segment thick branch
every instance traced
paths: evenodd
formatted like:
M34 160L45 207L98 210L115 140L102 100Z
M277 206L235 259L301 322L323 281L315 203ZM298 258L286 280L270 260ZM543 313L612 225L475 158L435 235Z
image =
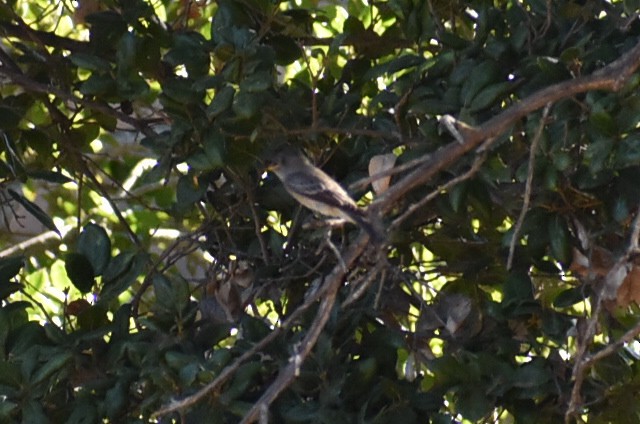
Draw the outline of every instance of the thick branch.
M421 165L391 187L372 204L370 207L383 212L388 210L411 190L431 180L434 176L454 163L465 154L481 145L485 141L490 142L505 132L520 119L548 104L585 92L596 90L604 90L615 91L621 88L640 65L640 41L636 46L620 58L589 76L579 78L552 85L535 93L510 107L478 127L463 126L459 129L464 139L463 143L452 143L439 149Z
M50 32L32 29L25 25L17 25L6 22L0 21L0 33L6 37L7 36L18 38L25 41L30 41L36 39L48 46L70 51L75 53L80 52L88 52L92 51L90 43L56 35L56 34Z
M241 424L247 424L255 422L263 411L268 410L269 405L288 387L298 374L301 365L311 352L327 322L335 303L337 294L345 275L346 270L340 265L336 265L324 284L325 288L317 314L306 335L300 344L299 350L291 357L289 363L280 372L276 379L241 421ZM343 260L347 267L351 267L368 246L368 237L363 234L353 243Z
M56 87L35 81L23 74L11 70L5 66L0 66L0 74L5 75L12 82L26 90L34 93L47 94L53 94L62 100L82 106L102 113L106 115L114 117L122 122L130 125L137 130L147 136L155 136L156 134L154 130L142 120L133 117L112 108L106 104L77 97L71 93Z

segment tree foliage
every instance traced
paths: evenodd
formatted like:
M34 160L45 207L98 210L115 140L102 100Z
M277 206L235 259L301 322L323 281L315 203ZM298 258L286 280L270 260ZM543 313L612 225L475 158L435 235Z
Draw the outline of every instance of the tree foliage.
M640 270L637 266L640 195L639 4L635 1L489 1L391 0L360 1L188 0L86 0L78 1L10 0L0 5L0 195L3 224L0 257L0 421L5 422L251 422L261 418L277 422L445 423L456 422L638 422ZM377 247L354 225L332 229L292 200L273 176L264 172L264 156L284 143L295 145L344 185L386 230L387 243Z

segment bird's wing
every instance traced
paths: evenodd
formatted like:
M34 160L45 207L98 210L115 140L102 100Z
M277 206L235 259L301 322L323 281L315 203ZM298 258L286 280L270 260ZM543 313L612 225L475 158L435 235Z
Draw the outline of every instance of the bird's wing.
M287 185L289 190L294 194L307 197L334 207L356 207L355 203L341 186L333 180L329 179L322 180L315 175L304 172L294 172L287 177Z

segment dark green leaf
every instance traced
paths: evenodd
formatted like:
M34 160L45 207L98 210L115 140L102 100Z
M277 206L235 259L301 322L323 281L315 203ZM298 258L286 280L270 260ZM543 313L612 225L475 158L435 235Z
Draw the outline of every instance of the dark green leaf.
M554 257L559 261L566 264L570 261L571 254L570 251L570 243L569 234L565 222L559 217L557 216L550 221L548 229L551 248L551 251Z
M95 224L91 223L85 226L78 237L76 247L76 251L84 256L91 264L95 277L102 274L110 259L111 255L111 243L106 231L101 227Z
M30 400L23 405L21 409L23 422L33 424L49 424L49 420L42 407L41 403L36 400Z
M90 261L82 254L73 252L67 254L65 261L65 269L69 278L75 287L82 293L88 293L92 288L95 282L94 280L95 274Z
M84 401L79 401L74 404L74 407L65 424L91 424L97 422L99 420L95 405L90 402Z
M493 402L483 391L483 387L478 385L473 385L462 388L457 395L457 408L465 418L473 422L477 422L489 413L493 407Z
M13 278L17 275L25 264L25 258L22 256L15 256L13 257L8 257L0 258L0 287L4 286L9 284Z
M557 296L553 302L553 305L558 308L562 308L569 307L579 302L581 302L585 299L587 295L585 287L574 287L566 290L562 292Z
M213 99L207 108L207 116L211 119L216 117L222 113L230 108L232 104L235 91L231 86L223 86L215 95Z
M469 106L469 112L475 112L484 109L490 106L512 89L513 83L508 81L491 85L483 89L474 97Z
M176 190L176 206L179 211L184 211L191 208L194 203L201 199L206 190L206 186L201 185L197 185L197 183L192 176L184 175L179 178Z
M69 363L73 358L72 352L66 351L59 351L47 356L47 360L30 379L31 384L36 384L52 376L52 374L59 371Z
M239 91L235 96L233 100L232 107L233 110L240 119L248 119L254 117L260 111L261 105L261 99L259 95L255 93L244 91Z
M481 90L496 79L499 74L499 68L494 61L490 60L491 61L485 61L479 64L475 64L470 68L470 73L466 75L461 90L462 102L466 105L470 105L472 100L476 97ZM504 89L506 86L500 86L499 89Z
M517 368L515 374L513 375L514 383L516 387L531 389L542 385L551 380L551 374L544 364L544 361L539 360L535 360L528 363L524 364Z
M106 74L93 73L88 79L82 82L79 88L80 92L85 95L95 95L114 94L117 88L117 84L115 80L110 76Z
M255 377L262 368L262 364L259 362L249 362L240 366L232 382L228 388L219 398L221 403L227 404L239 397L243 395L246 390L250 387Z
M103 72L105 73L111 71L111 66L110 62L98 56L90 54L82 53L74 53L69 56L69 58L73 64L80 68L89 69L87 70Z
M30 178L41 180L52 183L58 184L62 184L74 181L60 172L51 171L43 170L35 170L33 171L28 171L27 174Z
M103 274L103 286L100 295L99 302L107 304L126 290L135 282L137 278L142 272L147 262L147 257L143 254L131 252L122 252L110 261Z
M206 48L205 40L198 32L177 34L174 39L174 47L164 56L164 60L172 66L185 65L190 78L197 78L201 76L206 75L209 69L209 54Z
M32 215L41 223L47 228L55 232L60 236L60 233L53 221L40 207L12 189L7 189L7 191L13 199L19 203Z

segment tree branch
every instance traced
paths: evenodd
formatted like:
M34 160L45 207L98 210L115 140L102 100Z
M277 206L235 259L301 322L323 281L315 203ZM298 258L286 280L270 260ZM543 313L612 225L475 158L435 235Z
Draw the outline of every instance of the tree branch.
M77 105L81 105L89 109L94 110L113 117L131 126L145 135L150 137L156 135L155 131L143 121L130 116L120 111L114 109L105 104L77 97L71 93L50 85L45 84L35 81L23 74L11 70L5 66L0 66L0 74L5 75L12 82L26 90L31 92L43 94L52 94L63 100Z
M450 166L463 155L485 143L482 149L487 149L494 140L505 132L518 120L548 104L585 92L596 90L604 90L615 91L621 88L640 65L640 42L619 59L600 69L589 76L578 78L552 85L537 92L514 104L480 126L472 127L459 123L459 130L464 140L463 143L454 142L441 148L432 154L431 158L388 189L371 204L370 209L385 212L391 208L411 190L431 180L436 174Z
M627 248L606 275L599 291L594 300L596 304L587 322L583 337L578 339L572 377L574 381L568 406L565 413L565 423L569 424L574 417L579 413L579 409L582 403L581 390L587 371L599 360L615 352L625 343L630 341L640 333L640 322L624 334L620 340L609 345L602 350L591 356L587 355L587 349L596 334L600 313L609 288L607 283L621 268L626 266L631 257L638 252L638 246L640 234L640 205L636 211Z
M61 49L70 51L74 53L80 52L87 53L92 51L91 45L89 42L81 41L59 36L53 33L45 31L32 29L26 25L17 25L6 22L0 21L0 32L6 37L14 37L23 40L30 40L37 39L45 45Z
M298 374L301 365L311 352L330 316L331 311L334 307L338 290L342 283L346 271L339 263L328 276L323 286L323 293L322 300L315 318L305 337L300 344L299 350L290 358L289 362L280 372L276 379L267 390L244 417L240 424L254 423L282 391L288 387ZM354 243L349 250L344 261L347 267L352 266L368 245L368 236L362 234Z
M180 411L192 406L226 382L237 370L239 366L248 360L274 340L283 332L296 323L301 314L319 299L323 299L316 316L305 338L301 343L301 350L294 355L287 366L281 370L279 375L260 399L244 417L243 422L250 422L256 419L264 405L269 405L289 385L296 375L296 370L308 355L315 344L320 333L326 323L328 315L335 302L335 297L344 277L344 271L341 265L336 265L321 288L296 309L292 313L282 324L245 352L231 364L224 368L216 378L210 383L191 396L175 402L159 410L152 415L156 417L163 416L172 412ZM362 235L352 246L346 256L345 262L349 265L353 264L367 246L367 237Z
M529 154L528 171L526 180L524 197L521 211L515 224L513 227L513 233L509 248L509 252L507 260L507 270L511 269L513 261L516 245L518 241L520 231L529 208L532 190L532 186L535 164L535 157L542 134L550 109L551 104L547 104L545 108L537 130L531 143L531 146Z

